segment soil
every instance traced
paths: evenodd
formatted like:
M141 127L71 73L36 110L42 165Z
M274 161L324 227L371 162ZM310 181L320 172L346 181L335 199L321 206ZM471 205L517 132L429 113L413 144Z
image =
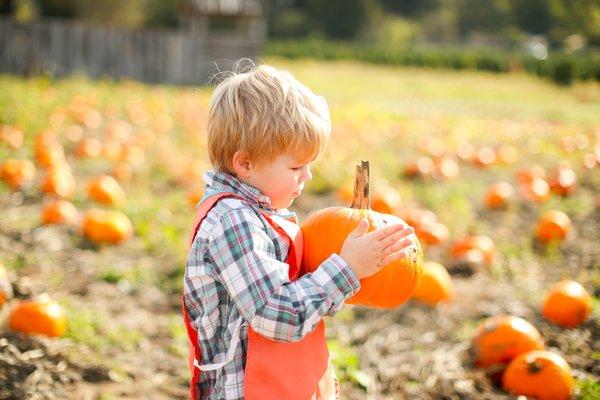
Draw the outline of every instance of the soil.
M154 272L160 277L176 277L180 272L168 256L151 256L135 238L120 247L96 247L82 239L71 228L33 225L27 217L39 213L40 199L14 195L0 199L0 205L6 218L0 219L0 257L22 266L10 274L16 300L47 292L57 299L68 299L69 309L83 310L81 315L101 316L104 324L91 334L102 336L103 340L83 342L67 338L54 339L11 332L5 325L9 306L1 309L0 320L4 324L0 332L0 399L98 399L102 398L153 399L187 399L187 366L185 338L174 339L172 330L179 318L179 294L176 288L159 279L132 283L125 280L99 279L99 271L127 269L134 265ZM426 251L428 259L444 262L453 276L456 298L451 304L431 308L412 301L394 311L345 306L338 317L328 320L328 337L354 350L359 356L361 373L342 383L342 399L511 399L484 371L473 366L469 353L469 341L478 322L489 316L505 313L523 317L535 325L543 336L548 349L562 355L570 365L576 378L599 380L600 325L596 313L577 329L563 329L548 323L540 314L539 307L544 292L555 280L568 276L590 280L594 269L600 265L600 210L596 207L590 214L574 222L576 233L560 247L560 259L543 265L531 260L499 259L495 269L472 268L447 261L447 248L431 248ZM495 233L499 240L509 238L532 223L531 209L520 206L513 224L503 224ZM307 196L297 207L302 220L309 209L319 208L331 199ZM494 226L503 217L498 213L485 213L480 216L487 225ZM534 244L534 254L543 256L547 250ZM116 335L109 330L114 326L120 329ZM138 333L129 339L127 331Z

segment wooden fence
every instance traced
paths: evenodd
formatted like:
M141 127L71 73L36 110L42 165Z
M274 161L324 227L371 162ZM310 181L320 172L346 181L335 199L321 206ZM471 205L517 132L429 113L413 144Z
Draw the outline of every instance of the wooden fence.
M215 71L231 69L234 61L244 57L255 59L260 51L263 41L251 35L246 36L221 34L203 35L193 31L141 30L90 26L77 21L48 19L26 24L20 24L9 18L0 18L0 72L24 75L43 74L58 77L74 73L81 73L93 78L109 77L114 78L126 77L145 82L200 85L206 83Z

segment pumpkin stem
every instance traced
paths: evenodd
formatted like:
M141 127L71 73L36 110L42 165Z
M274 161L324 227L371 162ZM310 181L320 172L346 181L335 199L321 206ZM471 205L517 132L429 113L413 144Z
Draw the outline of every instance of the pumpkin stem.
M350 207L357 209L370 209L369 196L369 161L361 161L361 163L356 165L356 171L354 187L354 196L353 201Z
M528 373L534 374L538 373L543 370L544 365L540 362L534 359L527 362Z

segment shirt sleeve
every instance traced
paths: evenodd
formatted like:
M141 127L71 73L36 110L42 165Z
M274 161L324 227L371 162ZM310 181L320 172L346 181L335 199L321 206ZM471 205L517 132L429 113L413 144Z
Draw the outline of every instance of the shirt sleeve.
M275 245L268 235L262 222L254 210L247 208L239 208L226 212L211 232L209 242L206 250L214 266L218 281L223 285L242 316L257 333L274 340L288 342L300 340L313 330L324 315L332 315L340 308L347 297L359 290L360 284L356 276L345 261L338 254L333 254L312 273L307 274L291 283L288 274L289 265L276 259Z

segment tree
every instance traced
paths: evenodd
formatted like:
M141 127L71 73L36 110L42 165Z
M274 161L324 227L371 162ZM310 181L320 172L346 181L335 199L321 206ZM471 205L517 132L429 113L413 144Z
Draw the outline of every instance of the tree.
M327 38L336 39L355 39L361 31L369 25L378 6L377 0L307 0L306 6L309 17L316 28L322 30L325 34Z

